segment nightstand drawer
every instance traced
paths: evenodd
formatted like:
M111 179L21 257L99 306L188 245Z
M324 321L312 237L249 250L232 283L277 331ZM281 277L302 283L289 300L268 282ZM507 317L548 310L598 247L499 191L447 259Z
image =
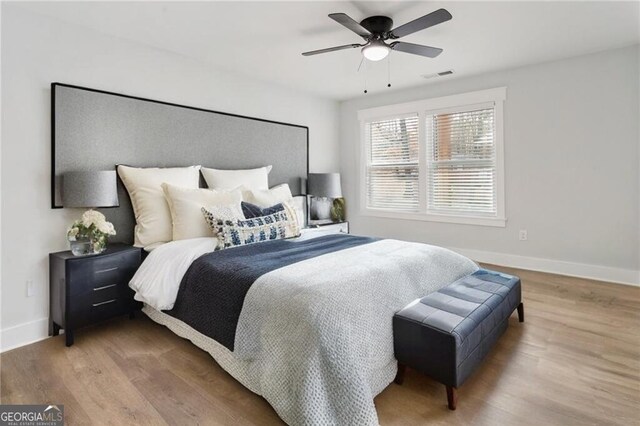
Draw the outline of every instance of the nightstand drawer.
M93 274L93 279L94 287L108 285L121 282L130 279L139 265L140 261L139 253L133 252L125 252L103 257L98 257L88 262L90 268Z
M92 290L76 296L71 300L71 304L68 308L69 314L69 325L75 328L94 323L115 316L120 315L132 309L133 305L133 291L124 284L116 284L118 285L102 288L98 287L98 290Z
M125 313L130 307L130 301L119 298L114 298L98 302L96 302L91 305L89 315L89 322L93 323L105 320Z
M92 282L96 285L102 286L103 285L109 285L109 283L113 283L121 281L125 276L125 271L120 266L104 267L103 265L95 264L92 271L93 273L93 277Z
M93 288L90 299L92 303L99 303L118 298L122 296L122 287L126 287L126 284L120 283L114 283L95 287Z

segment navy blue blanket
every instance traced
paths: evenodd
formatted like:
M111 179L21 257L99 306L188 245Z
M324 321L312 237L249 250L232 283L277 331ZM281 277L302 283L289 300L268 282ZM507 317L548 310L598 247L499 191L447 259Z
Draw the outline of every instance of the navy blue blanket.
M281 240L271 241L248 245L205 254L193 262L183 278L173 309L165 313L179 319L201 333L215 340L229 349L233 350L237 325L246 294L255 281L264 274L279 268L325 254L369 243L378 239L340 234L325 236L303 241Z

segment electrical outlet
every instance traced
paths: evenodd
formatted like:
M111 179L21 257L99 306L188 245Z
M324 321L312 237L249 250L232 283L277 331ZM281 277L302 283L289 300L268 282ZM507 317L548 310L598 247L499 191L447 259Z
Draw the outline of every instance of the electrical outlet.
M35 295L36 291L35 290L34 282L31 280L27 280L26 283L26 287L27 297L31 297Z
M522 241L526 241L528 238L527 230L520 230L519 233L519 240Z

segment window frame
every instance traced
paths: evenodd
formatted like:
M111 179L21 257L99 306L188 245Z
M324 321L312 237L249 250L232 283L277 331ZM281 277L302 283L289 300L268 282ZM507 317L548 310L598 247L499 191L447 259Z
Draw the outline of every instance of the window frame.
M405 220L428 221L485 226L506 227L504 169L504 104L507 92L506 86L496 88L410 102L366 109L358 111L360 131L359 181L358 186L360 190L359 209L361 215ZM479 215L474 213L466 214L443 214L427 211L428 186L426 120L427 115L448 110L458 110L475 106L481 104L493 104L494 110L495 142L496 216ZM419 212L407 212L373 208L367 207L367 191L366 184L368 143L366 136L366 124L373 121L412 115L418 114L419 170Z
M361 140L366 140L368 132L366 127L370 122L397 119L411 118L416 117L418 124L418 139L423 129L420 127L425 125L420 122L421 118L417 113L413 112L411 113L395 114L395 115L383 117L379 117L374 120L367 120L362 123L362 130L364 133ZM363 179L364 177L363 187L366 192L367 190L366 186L367 176L367 169L372 166L369 162L370 148L366 142L363 147L364 149L364 153L362 159L364 162L364 172ZM420 180L421 178L422 156L422 149L420 145L420 141L418 140L418 161L415 167L417 168L419 178L418 187L418 191L420 198L422 195L422 189ZM389 211L411 214L415 214L419 212L409 212L397 210L391 210L375 208L371 208L370 210L385 212L391 212ZM365 191L364 198L364 204L365 208L367 204L367 194ZM420 212L421 206L419 201L418 209Z

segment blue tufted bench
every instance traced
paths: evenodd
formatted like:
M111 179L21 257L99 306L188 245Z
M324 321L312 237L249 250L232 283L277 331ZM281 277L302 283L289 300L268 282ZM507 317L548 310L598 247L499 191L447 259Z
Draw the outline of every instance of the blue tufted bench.
M524 311L521 299L521 283L518 277L483 269L480 269L471 275L464 277L441 289L411 303L395 314L393 321L394 343L395 355L399 364L396 383L402 384L405 371L407 366L428 375L446 386L448 406L451 410L455 410L457 402L457 388L470 376L506 329L510 315L517 309L520 323L524 321Z

